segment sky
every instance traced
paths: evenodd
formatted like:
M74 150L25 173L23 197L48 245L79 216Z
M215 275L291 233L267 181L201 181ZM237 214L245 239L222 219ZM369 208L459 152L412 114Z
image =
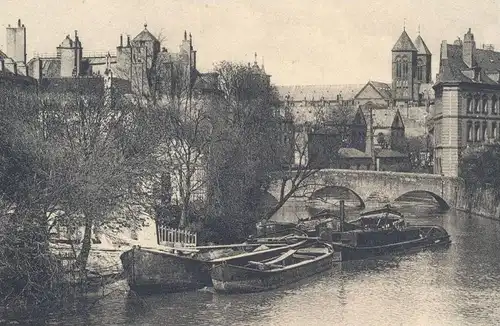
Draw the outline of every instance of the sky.
M135 36L144 28L144 22L154 35L161 35L165 46L170 51L177 52L185 30L192 33L194 46L197 51L197 64L200 71L209 71L215 63L225 60L247 63L254 61L254 52L257 52L259 65L264 59L266 72L272 76L272 82L278 85L335 84L361 84L371 80L390 82L391 78L391 50L404 28L414 41L420 24L420 33L433 55L433 79L438 69L440 43L443 39L451 43L471 28L479 48L483 43L492 44L500 51L500 0L380 0L168 0L0 0L0 27L4 31L8 24L15 25L19 17L27 29L27 51L29 60L36 53L54 53L65 36L77 30L85 52L116 52L120 34ZM6 37L0 35L0 49L5 50Z

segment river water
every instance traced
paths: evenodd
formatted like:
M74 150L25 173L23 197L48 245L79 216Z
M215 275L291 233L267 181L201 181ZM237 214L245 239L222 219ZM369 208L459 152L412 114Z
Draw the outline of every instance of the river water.
M332 270L277 290L263 293L239 295L218 295L209 289L175 294L148 296L139 296L129 293L125 284L119 285L116 291L89 306L83 304L32 320L28 324L71 325L288 325L500 325L500 222L478 217L470 217L463 213L452 211L443 213L432 203L399 202L399 206L410 223L419 224L433 223L444 226L451 235L453 243L449 248L417 253L398 258L393 257L337 264ZM303 208L294 207L284 214L290 219L309 213Z

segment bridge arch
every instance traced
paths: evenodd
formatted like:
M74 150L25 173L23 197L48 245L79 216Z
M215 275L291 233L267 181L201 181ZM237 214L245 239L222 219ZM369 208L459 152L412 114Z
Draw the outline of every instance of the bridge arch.
M323 193L327 192L329 190L340 189L348 191L348 193L353 194L355 198L359 201L359 208L363 209L366 207L365 202L363 199L357 192L350 188L345 186L329 185L316 190L312 192L308 199L311 200L322 198Z
M429 195L434 198L437 202L440 208L444 210L448 210L450 209L450 205L439 195L431 191L425 190L411 190L413 191L408 191L400 195L392 201L396 201L402 197L409 194L414 193L424 193Z

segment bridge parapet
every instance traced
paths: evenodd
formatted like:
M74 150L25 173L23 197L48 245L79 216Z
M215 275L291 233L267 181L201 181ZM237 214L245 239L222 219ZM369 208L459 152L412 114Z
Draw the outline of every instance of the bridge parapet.
M445 177L433 174L408 173L396 172L353 170L329 169L318 170L314 175L303 181L303 185L300 190L294 194L294 198L302 198L306 200L315 198L318 192L326 188L341 188L348 189L357 196L363 207L369 199L377 200L381 203L389 203L410 192L424 192L429 194L436 199L440 206L444 208L456 207L457 199L463 188L463 181L457 178ZM268 191L278 200L281 180L275 180Z

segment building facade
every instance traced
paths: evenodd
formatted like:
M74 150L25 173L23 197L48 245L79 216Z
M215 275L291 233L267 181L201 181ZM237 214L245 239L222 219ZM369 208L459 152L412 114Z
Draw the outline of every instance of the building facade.
M455 177L459 175L459 163L464 149L469 146L488 144L499 139L500 115L499 103L500 97L500 52L496 52L492 46L483 46L483 48L477 48L473 33L469 29L463 40L457 39L452 45L443 40L441 47L441 56L439 72L435 86L436 100L429 124L430 131L434 140L434 173Z
M411 106L419 105L423 101L431 95L427 93L429 88L428 85L432 84L431 67L431 63L432 55L422 38L419 34L413 43L406 31L404 29L392 50L392 96L393 104L398 107Z

